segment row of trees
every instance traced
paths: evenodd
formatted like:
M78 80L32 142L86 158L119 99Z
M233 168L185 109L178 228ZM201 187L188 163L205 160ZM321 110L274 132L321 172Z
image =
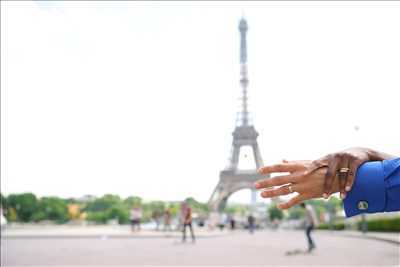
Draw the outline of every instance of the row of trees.
M121 224L129 223L129 217L130 209L136 205L140 205L142 209L144 222L150 221L155 211L161 214L166 208L170 209L172 216L176 216L180 208L180 202L176 201L175 202L155 201L145 202L139 197L135 196L131 196L124 199L117 195L107 194L101 197L92 197L84 199L75 199L71 198L65 199L57 197L45 197L39 198L31 193L25 193L21 194L11 194L7 196L1 195L1 205L8 221L13 222L38 222L47 220L59 223L64 223L71 220L86 220L98 223L105 223L111 220L116 220ZM294 207L285 212L283 212L271 204L267 209L267 213L270 220L279 219L297 219L304 217L304 210L299 207ZM330 212L334 213L336 210L341 209L341 200L333 197L329 201L319 200L312 200L308 202L315 207L318 216L322 213ZM207 204L196 201L194 198L187 198L186 200L192 208L194 212L205 218L209 212ZM236 214L242 216L247 216L249 209L248 205L236 204L227 205L225 212L229 214Z
M11 194L7 197L1 195L1 206L6 217L10 221L14 221L25 222L47 220L51 220L59 222L64 222L68 220L67 201L56 197L46 197L39 199L32 193L25 193L23 194Z
M71 198L65 199L57 197L45 197L39 198L31 193L24 193L22 194L11 194L7 196L1 195L1 206L8 221L13 222L37 222L46 220L53 221L57 223L64 223L70 220L86 220L101 223L105 223L110 220L116 220L121 224L128 223L130 209L135 205L140 205L142 209L144 222L151 220L152 214L157 210L160 214L168 207L174 217L180 210L180 202L171 202L157 201L143 202L141 198L136 196L132 196L124 199L117 195L107 194L101 197L82 200L83 199L75 199ZM206 204L201 203L192 198L185 199L192 207L194 211L200 214L204 214L208 212L208 208Z

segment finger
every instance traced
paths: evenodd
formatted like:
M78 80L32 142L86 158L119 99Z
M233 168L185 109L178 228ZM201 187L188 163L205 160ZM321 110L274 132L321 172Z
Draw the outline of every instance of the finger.
M287 185L272 189L266 190L261 193L261 196L264 198L270 198L285 195L292 194L290 193L296 192L296 185L292 184L291 185Z
M341 172L339 171L339 184L340 198L343 199L346 197L345 187L346 185L348 174L348 172ZM347 156L343 156L340 161L339 167L339 170L342 168L348 168L349 164L349 160Z
M324 157L324 158L312 161L311 164L311 165L308 171L309 173L313 172L318 169L326 167L330 166L329 165L329 159Z
M281 186L290 183L295 183L293 182L297 181L297 175L290 174L290 175L277 176L272 178L270 178L256 182L255 185L256 189L267 188L274 186Z
M302 196L304 195L298 195L294 197L287 202L279 204L278 207L278 208L282 209L286 209L290 208L295 205L299 204L306 199Z
M330 194L332 189L333 182L336 176L339 163L340 159L337 157L333 157L330 161L328 165L328 169L325 175L324 188L324 192L323 197L327 199Z
M297 170L298 168L298 164L288 163L280 163L282 164L277 164L263 167L258 170L259 173L262 174L270 174L276 172L292 172Z
M348 192L350 191L354 183L356 173L358 168L363 162L363 160L356 159L349 162L349 166L350 170L348 176L345 188L345 191Z
M329 165L328 162L329 161L325 158L321 158L323 159L320 159L312 161L312 165L316 168L323 167L325 167Z

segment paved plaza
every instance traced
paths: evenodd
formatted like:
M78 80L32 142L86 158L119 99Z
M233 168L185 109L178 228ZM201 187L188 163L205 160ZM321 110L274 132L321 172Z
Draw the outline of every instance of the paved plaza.
M181 243L178 232L167 235L161 232L145 231L139 234L130 234L127 228L118 228L111 231L90 230L82 234L70 232L63 230L58 236L55 231L29 232L16 230L3 233L1 241L1 258L2 266L21 265L34 265L38 266L51 265L188 265L309 265L317 266L324 265L340 265L344 266L353 265L365 266L400 265L400 258L399 245L392 242L388 242L371 239L352 237L328 231L317 231L314 235L317 245L317 250L310 254L298 253L306 247L305 237L302 231L282 230L269 230L259 231L252 235L244 231L232 232L219 232L197 231L198 238L196 243ZM298 251L290 256L286 252ZM392 234L396 236L397 241L400 234Z

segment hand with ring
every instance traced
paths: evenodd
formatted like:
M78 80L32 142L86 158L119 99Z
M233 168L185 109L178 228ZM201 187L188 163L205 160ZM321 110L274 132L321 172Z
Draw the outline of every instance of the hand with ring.
M370 161L379 161L393 157L392 156L365 148L351 148L340 152L332 153L312 162L315 167L320 167L324 166L328 168L325 176L324 191L323 197L327 199L332 192L333 194L333 185L336 175L339 179L339 186L340 196L343 200L346 196L346 193L350 191L353 185L358 167L365 162Z
M284 161L283 163L264 167L258 170L261 174L284 173L289 173L289 174L277 176L260 181L255 184L256 189L265 189L261 192L261 196L265 198L271 198L289 194L294 192L299 193L287 202L278 205L279 208L283 209L287 209L304 201L309 199L322 197L324 190L325 176L328 168L324 166L318 167L311 161ZM339 191L339 184L337 182L333 184L333 190Z

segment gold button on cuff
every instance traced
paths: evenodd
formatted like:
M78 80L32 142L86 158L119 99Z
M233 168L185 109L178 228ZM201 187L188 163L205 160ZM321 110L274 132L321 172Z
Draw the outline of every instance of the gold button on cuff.
M368 208L368 202L366 201L359 201L358 204L358 209L361 210L367 210Z

